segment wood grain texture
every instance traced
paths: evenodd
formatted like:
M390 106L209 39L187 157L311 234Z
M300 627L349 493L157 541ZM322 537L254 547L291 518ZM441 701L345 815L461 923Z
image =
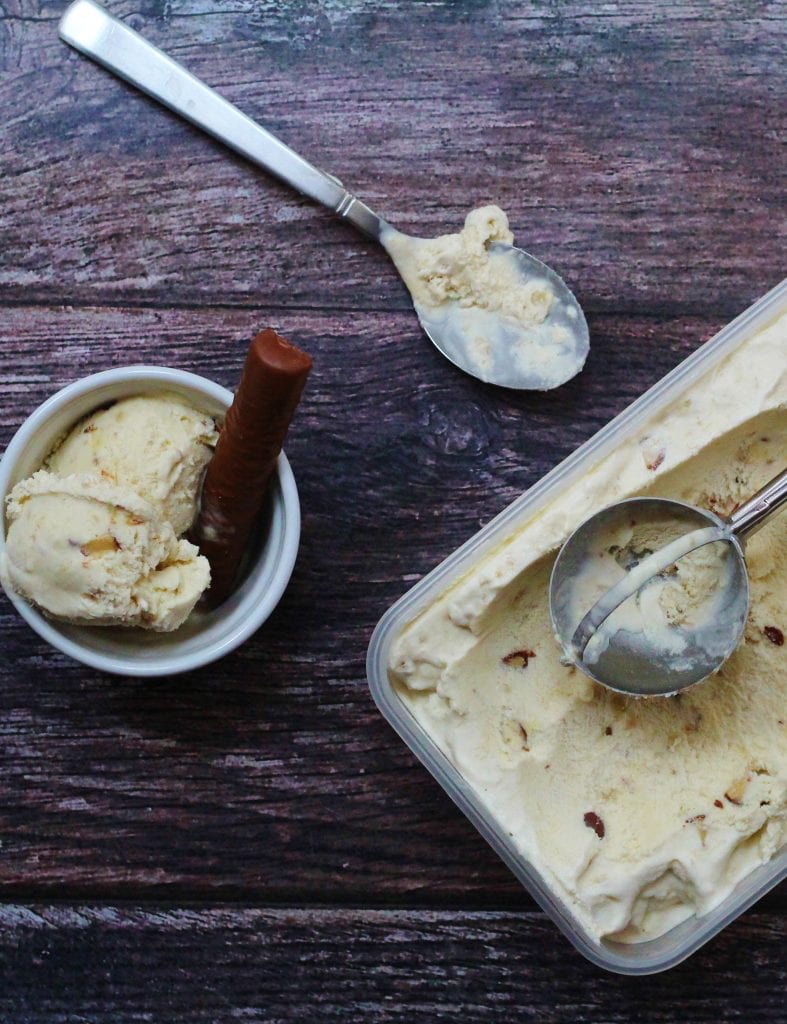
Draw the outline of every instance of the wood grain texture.
M779 241L786 104L783 24L778 3L630 3L602 6L575 1L553 5L459 0L398 4L356 0L281 4L208 0L117 0L111 8L317 164L336 174L400 228L429 235L456 228L472 205L495 199L508 211L521 244L563 273L587 309L728 316L777 282L782 273ZM0 204L6 214L0 236L0 296L8 301L119 302L379 310L405 308L408 298L383 253L326 213L227 152L60 43L54 29L63 4L14 0L0 24L0 104L5 120L0 165Z
M7 1024L74 1024L127 1024L156 1021L216 1024L239 1020L272 1024L309 1021L362 1021L366 1024L406 1024L457 1021L554 1024L651 1024L739 1022L754 1024L784 1020L785 955L786 923L761 914L750 915L669 974L644 979L601 974L553 932L553 925L540 914L310 909L260 910L180 908L7 906L0 911L0 978L18 977L13 987L0 989L0 1009ZM756 992L743 1007L736 999L744 972L757 973ZM749 951L742 965L741 950Z
M421 576L710 334L718 322L595 317L592 359L582 377L553 395L500 394L446 367L423 338L412 314L332 314L280 313L276 326L315 355L315 366L288 443L304 513L301 550L292 581L275 615L249 643L215 665L167 683L136 684L99 675L55 653L15 615L3 597L0 609L7 667L0 669L0 885L13 892L91 894L219 894L250 898L415 901L468 900L481 905L530 904L518 884L380 718L365 681L365 653L373 627L385 609ZM107 366L145 360L192 369L232 386L252 331L265 323L263 311L9 308L0 323L0 415L6 435L49 393L72 379ZM785 904L780 890L770 905Z
M562 271L589 314L593 346L584 374L552 394L523 395L485 387L449 367L421 335L403 288L383 253L333 217L232 155L68 49L55 36L64 0L0 0L0 446L39 402L68 381L109 366L146 362L192 369L232 387L252 332L269 323L310 351L316 363L288 443L304 514L301 552L290 587L270 621L240 650L209 668L158 684L104 677L55 654L0 600L0 1016L6 1022L271 1021L425 1022L450 1020L567 1022L784 1021L786 886L780 886L690 962L657 979L604 976L574 952L377 713L366 685L364 659L372 627L392 602L469 536L783 275L782 147L787 117L783 5L629 0L611 4L438 0L404 3L393 0L110 0L110 8L405 229L432 234L457 227L471 205L495 199L507 209L521 244Z

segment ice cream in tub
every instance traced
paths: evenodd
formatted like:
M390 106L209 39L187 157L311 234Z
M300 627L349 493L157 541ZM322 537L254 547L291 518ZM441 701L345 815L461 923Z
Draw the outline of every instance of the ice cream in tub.
M787 873L787 647L783 646L787 543L783 521L774 521L752 539L748 555L753 602L744 642L721 673L678 698L638 700L611 694L562 663L548 624L547 585L552 562L562 541L583 518L612 501L636 494L665 495L724 511L775 474L787 450L787 285L781 285L728 326L511 506L399 601L381 621L370 645L368 666L371 690L386 717L579 949L600 966L628 973L649 973L677 964Z

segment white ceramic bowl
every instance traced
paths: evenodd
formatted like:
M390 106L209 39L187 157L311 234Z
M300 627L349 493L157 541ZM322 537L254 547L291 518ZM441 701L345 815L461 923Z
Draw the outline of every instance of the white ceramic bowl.
M284 592L294 566L300 535L300 510L296 484L288 461L283 452L278 459L277 476L268 499L267 535L252 540L242 583L231 597L213 612L195 610L184 625L170 634L136 629L77 626L50 620L13 592L7 595L21 615L38 634L62 652L92 667L117 674L141 677L164 676L183 672L216 660L240 645L268 618ZM151 366L131 366L108 370L79 380L60 390L35 410L14 435L0 463L0 502L17 482L35 472L60 438L78 421L93 410L123 397L168 390L182 394L191 404L212 415L222 416L232 401L232 392L213 382L182 370ZM5 544L5 516L0 516L0 552Z

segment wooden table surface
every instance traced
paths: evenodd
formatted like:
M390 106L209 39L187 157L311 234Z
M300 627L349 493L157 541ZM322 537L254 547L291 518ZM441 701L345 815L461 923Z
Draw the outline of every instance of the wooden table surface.
M785 113L785 8L779 3L684 0L561 2L338 0L112 0L109 7L403 228L430 235L456 228L472 205L495 200L507 210L520 244L562 272L588 313L593 347L584 373L552 394L513 394L482 385L454 370L426 343L395 272L379 248L66 48L57 38L60 0L3 0L0 5L0 438L4 446L24 417L57 388L92 371L140 361L182 367L233 386L250 333L270 323L314 354L315 367L287 447L303 501L303 540L292 582L273 617L243 648L211 667L166 681L142 682L101 675L55 653L1 599L0 609L0 1018L3 1022L292 1021L404 1022L785 1021L787 891L783 884L685 964L664 975L635 980L602 973L573 950L378 714L366 685L364 659L370 632L385 609L428 570L782 276Z

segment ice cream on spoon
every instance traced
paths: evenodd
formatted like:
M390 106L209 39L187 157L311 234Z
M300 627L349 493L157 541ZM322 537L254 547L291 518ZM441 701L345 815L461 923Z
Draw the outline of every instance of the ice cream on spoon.
M482 380L514 388L548 390L567 381L582 369L589 347L587 324L580 306L563 281L552 270L514 246L507 215L495 204L474 209L467 215L463 231L434 238L415 238L387 226L380 239L392 258L410 292L421 324L438 349L454 364Z

